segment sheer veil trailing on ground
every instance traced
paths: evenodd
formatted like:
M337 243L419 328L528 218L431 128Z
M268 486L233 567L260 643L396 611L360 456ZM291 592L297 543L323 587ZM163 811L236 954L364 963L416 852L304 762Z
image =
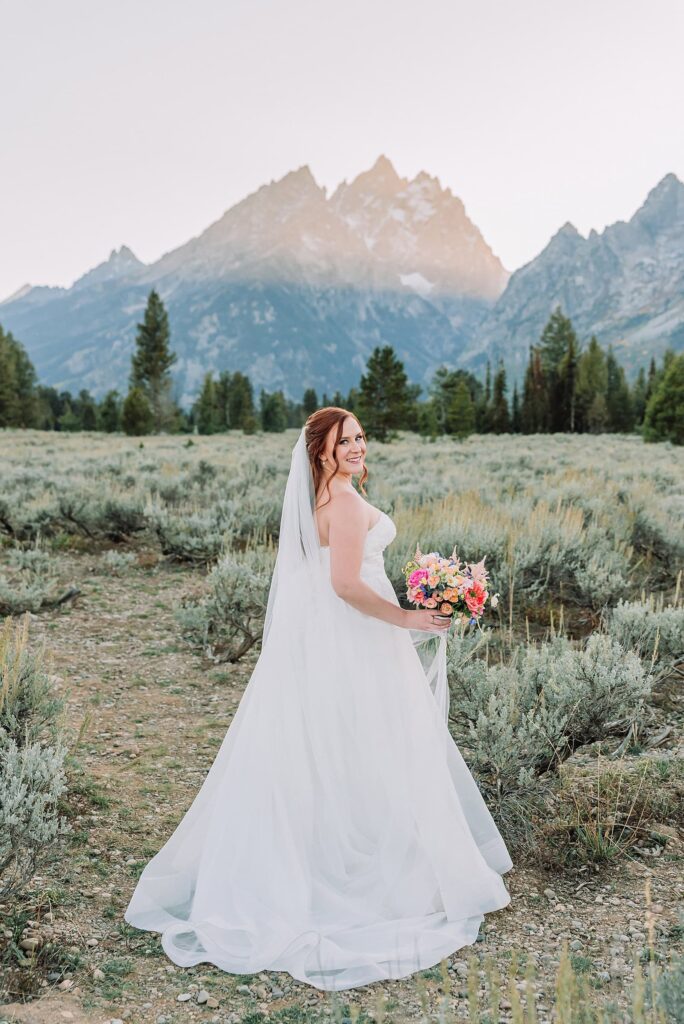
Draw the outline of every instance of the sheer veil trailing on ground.
M406 975L429 966L476 938L484 913L502 908L511 900L501 876L513 866L505 844L447 727L446 637L403 629L362 613L337 596L330 582L329 549L320 544L314 516L313 482L303 429L294 447L283 503L278 553L268 597L262 648L237 710L204 783L171 837L143 870L124 916L128 924L160 932L163 949L181 967L208 961L229 972L285 971L318 989L339 990ZM361 572L363 580L398 605L384 566L384 548L397 536L393 520L384 512L366 536Z

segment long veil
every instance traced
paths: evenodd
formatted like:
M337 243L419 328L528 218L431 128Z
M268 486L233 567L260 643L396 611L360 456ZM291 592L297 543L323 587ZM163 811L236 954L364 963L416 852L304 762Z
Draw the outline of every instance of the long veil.
M279 544L268 596L261 650L264 651L276 622L289 637L290 645L306 628L315 628L315 609L319 588L325 585L320 554L321 547L314 515L315 497L313 478L306 445L305 429L303 426L292 451L290 469L285 488L280 523ZM448 722L449 700L446 664L446 636L428 631L410 629L409 634L443 718Z

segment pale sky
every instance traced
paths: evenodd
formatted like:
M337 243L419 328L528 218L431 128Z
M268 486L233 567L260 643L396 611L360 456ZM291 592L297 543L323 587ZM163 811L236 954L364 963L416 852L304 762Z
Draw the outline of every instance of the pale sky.
M467 212L509 271L532 259L567 219L583 233L632 215L659 180L670 170L683 180L684 21L679 0L287 0L0 0L0 300L25 283L68 285L124 243L147 263L196 235L247 194L305 163L328 189L370 167L383 152L404 177L426 169L463 200Z

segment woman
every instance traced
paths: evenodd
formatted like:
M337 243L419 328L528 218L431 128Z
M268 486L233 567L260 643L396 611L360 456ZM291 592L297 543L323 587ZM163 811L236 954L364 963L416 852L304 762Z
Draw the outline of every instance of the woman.
M284 971L318 989L339 990L410 974L475 941L484 913L505 907L511 899L501 876L513 866L507 848L448 730L445 650L448 620L428 610L402 610L384 569L383 550L397 535L391 518L365 501L352 484L366 480L366 437L357 419L346 410L329 406L310 415L294 447L283 503L277 559L269 592L261 653L215 760L195 800L169 840L143 870L124 917L132 926L160 932L164 952L180 967L207 961L228 972Z

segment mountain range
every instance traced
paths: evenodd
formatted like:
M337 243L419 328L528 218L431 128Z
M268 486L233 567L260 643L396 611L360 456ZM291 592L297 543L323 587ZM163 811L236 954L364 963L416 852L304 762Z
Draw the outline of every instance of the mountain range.
M481 368L488 357L493 365L501 356L510 376L521 379L528 356L528 345L537 339L553 307L559 304L572 321L580 341L587 341L593 333L604 347L612 343L616 356L632 379L642 364L646 369L651 356L660 357L668 345L678 352L684 348L684 184L670 172L649 192L645 201L628 222L618 221L599 233L592 229L585 239L569 221L562 226L539 255L512 275L506 288L477 330L467 351L462 354L460 365Z
M97 397L113 386L125 392L136 331L151 287L157 289L169 312L177 396L184 405L194 399L206 370L242 370L257 388L280 389L297 400L306 386L329 394L356 385L374 346L392 344L412 380L426 386L440 363L481 372L486 360L502 357L511 375L521 380L529 344L535 342L556 303L572 318L582 341L594 332L602 344L614 343L622 361L631 371L668 345L680 350L684 344L684 186L672 173L665 176L631 219L585 237L566 223L536 258L510 275L467 215L462 200L424 171L410 180L399 176L389 160L381 155L372 168L327 194L305 166L265 185L235 205L199 235L146 266L124 245L68 288L26 285L0 304L0 323L24 344L42 382L76 391L86 386Z

